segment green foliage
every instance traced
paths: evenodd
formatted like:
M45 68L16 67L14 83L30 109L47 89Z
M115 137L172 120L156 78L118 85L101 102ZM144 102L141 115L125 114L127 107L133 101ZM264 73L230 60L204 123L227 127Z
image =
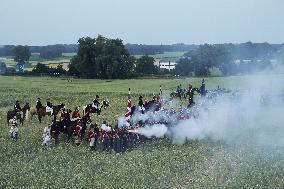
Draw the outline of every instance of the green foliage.
M7 75L10 75L16 73L16 69L13 67L7 67L6 72Z
M34 69L33 68L32 73L37 74L65 74L66 72L63 68L63 66L62 65L58 65L57 68L50 68L46 65L41 63L38 63Z
M64 52L64 46L60 45L56 45L58 46L45 46L40 49L40 57L44 59L52 59L57 58L62 56L62 52Z
M88 37L84 38L80 38L78 42L79 42L78 53L72 58L70 68L73 73L79 73L80 76L87 78L113 79L124 78L130 77L133 73L134 57L131 57L120 39L109 39L99 35L97 38L92 38Z
M29 59L31 55L31 53L28 46L22 46L20 45L18 46L13 49L14 57L14 61L18 63L19 64L24 64L29 61Z
M135 69L136 73L149 74L156 74L158 71L158 67L154 65L154 61L155 61L153 57L145 56L143 56L137 60Z

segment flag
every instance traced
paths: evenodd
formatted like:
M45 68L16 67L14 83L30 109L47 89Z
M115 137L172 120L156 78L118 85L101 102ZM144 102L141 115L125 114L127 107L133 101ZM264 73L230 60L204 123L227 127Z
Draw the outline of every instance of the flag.
M131 106L132 108L131 100L131 96L130 87L129 89L128 96L127 107L127 111L125 115L125 119L128 120L130 119L131 115Z
M159 98L159 102L160 110L163 110L163 94L162 87L160 84Z

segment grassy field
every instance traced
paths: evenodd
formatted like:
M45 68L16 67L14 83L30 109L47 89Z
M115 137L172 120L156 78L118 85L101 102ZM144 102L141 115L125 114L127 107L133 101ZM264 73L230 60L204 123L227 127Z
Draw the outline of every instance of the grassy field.
M100 124L104 120L110 123L114 123L115 119L124 114L126 106L128 88L131 87L133 94L133 102L138 102L138 97L142 95L151 99L153 92L158 93L161 84L166 94L175 89L177 85L182 84L184 88L190 83L199 88L202 78L195 78L144 80L114 80L110 81L74 79L70 82L63 78L29 77L0 77L0 157L1 161L0 168L0 188L129 188L284 188L284 150L263 149L258 147L248 149L244 146L229 146L219 141L213 141L209 139L198 141L189 141L182 146L174 145L167 139L152 139L132 150L123 154L107 153L99 149L94 152L89 151L85 142L80 146L62 143L46 151L41 145L43 128L52 120L46 117L41 125L35 119L27 122L20 128L20 139L16 142L11 141L8 134L9 129L6 124L5 115L7 110L11 109L17 98L21 103L28 102L34 107L36 99L40 97L44 103L48 97L55 105L64 102L68 108L72 108L90 103L97 93L103 99L110 99L110 108L103 111L101 117L93 116L92 120ZM243 85L251 76L242 77L205 78L208 89L215 89L218 85L233 89L242 89ZM264 85L268 91L274 89L269 85ZM284 86L278 85L284 90Z

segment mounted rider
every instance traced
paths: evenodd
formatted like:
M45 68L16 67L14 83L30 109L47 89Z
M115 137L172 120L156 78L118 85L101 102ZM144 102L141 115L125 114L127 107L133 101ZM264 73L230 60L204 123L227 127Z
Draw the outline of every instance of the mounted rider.
M16 115L19 114L21 115L21 118L23 118L22 108L21 108L19 100L16 100L16 102L14 106L14 111Z
M36 102L36 105L37 113L39 113L39 110L43 107L41 101L41 100L39 97Z
M139 110L143 115L145 111L145 105L143 101L143 97L141 96L140 95L138 105Z
M75 110L72 114L72 121L76 121L80 119L81 115L80 117L79 109L77 108L75 108Z
M201 97L206 96L207 91L206 90L204 80L203 78L202 83L202 84L200 88L200 95L203 96Z
M96 109L99 109L100 102L99 101L100 98L97 94L96 97L93 101L92 106L92 107Z
M17 117L15 115L11 121L11 124L17 126L18 125L17 122Z
M49 98L46 103L46 112L50 112L51 114L52 116L53 114L53 106L51 102L50 103Z
M191 84L189 84L188 94L189 96L189 101L188 108L191 107L194 103L193 97L194 95L194 90Z
M60 113L60 121L64 120L67 113L66 114L65 108L62 108L61 112Z

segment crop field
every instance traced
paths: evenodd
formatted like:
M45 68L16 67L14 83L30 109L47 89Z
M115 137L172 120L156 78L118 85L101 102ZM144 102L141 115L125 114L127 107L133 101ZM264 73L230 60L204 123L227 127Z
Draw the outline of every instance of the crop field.
M110 101L110 107L102 111L102 116L92 115L92 121L101 124L104 119L109 123L114 124L115 120L126 112L128 87L130 87L133 95L132 102L136 104L140 95L150 99L154 93L158 94L160 84L165 94L170 94L180 83L183 87L187 87L189 83L196 87L200 87L202 78L160 79L100 80L73 79L70 83L67 78L27 77L8 77L0 76L0 188L156 188L284 188L284 149L267 149L257 146L248 149L246 145L234 146L228 145L222 141L213 140L209 138L201 140L190 140L182 145L176 145L166 138L154 138L139 145L130 151L120 154L105 152L100 148L95 151L90 151L85 140L79 147L72 143L65 143L62 139L59 144L46 149L41 145L43 128L51 121L51 117L45 117L40 125L36 119L25 121L24 125L19 127L20 136L17 142L11 140L8 133L10 128L6 122L6 112L13 107L16 100L20 101L22 106L26 101L30 103L31 107L35 107L36 100L39 96L44 104L49 97L54 105L64 102L67 107L73 109L92 102L96 95ZM226 88L242 90L248 78L253 77L257 80L259 76L246 76L225 77L205 78L207 89L215 89L219 85ZM273 92L273 85L264 85L265 89ZM280 82L278 86L284 92L284 86ZM267 77L274 81L273 75ZM177 103L187 104L185 101Z
M73 55L73 53L64 53L62 57L54 58L56 59L46 60L42 59L39 57L39 53L32 53L32 54L28 63L28 64L24 67L29 68L29 72L33 68L39 63L46 64L56 64L69 63ZM9 67L16 67L17 65L18 64L14 61L13 57L0 57L0 61L2 61Z

